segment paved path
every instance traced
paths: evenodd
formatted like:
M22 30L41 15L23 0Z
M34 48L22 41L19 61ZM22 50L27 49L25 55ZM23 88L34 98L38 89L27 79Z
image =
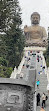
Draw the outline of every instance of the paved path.
M42 72L41 64L43 66L43 60L41 60L41 58L39 59L40 61L39 62L37 61L37 55L40 55L40 53L39 54L37 53L36 57L34 57L32 58L32 56L30 57L31 59L29 63L29 66L34 64L34 63L36 63L37 66L37 79L39 79L40 80L40 86L38 90L36 86L36 95L39 92L42 97L43 92L48 96L48 100L46 101L46 108L45 108L45 111L49 111L49 96L47 91L47 84L48 84L48 81L47 81L47 75L43 73L42 74L38 74L39 71L41 71ZM22 68L21 73L23 73L24 74L24 78L27 79L27 77L26 74L28 74L28 70L29 70L29 68L26 68L26 64L28 64L27 59L24 64L25 64L24 68ZM42 104L42 99L40 103L40 106L37 106L37 110L36 111L40 111L41 108L41 104ZM36 59L36 62L35 62ZM35 66L35 65L34 65ZM25 77L26 77L26 78Z
M48 85L47 76L46 74L39 74L41 75L37 74L37 79L39 79L40 83L39 88L38 90L36 86L36 89L37 93L36 94L39 92L42 97L43 92L48 96L48 100L46 102L46 106L45 111L49 111L49 96L47 90L47 83ZM40 102L40 106L37 106L37 111L40 111L42 102L42 99Z

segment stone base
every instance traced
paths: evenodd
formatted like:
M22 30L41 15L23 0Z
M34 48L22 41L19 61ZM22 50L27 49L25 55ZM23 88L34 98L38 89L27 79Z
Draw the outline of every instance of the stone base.
M47 43L27 43L26 41L25 46L34 46L45 47L47 46Z
M32 51L30 50L37 51L45 51L47 49L45 47L33 46L26 46L28 47L24 47L24 51Z

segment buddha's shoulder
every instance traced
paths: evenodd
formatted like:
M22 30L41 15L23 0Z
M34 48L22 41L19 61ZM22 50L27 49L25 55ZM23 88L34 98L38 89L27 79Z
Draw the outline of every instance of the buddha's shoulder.
M37 25L32 26L28 27L28 28L32 29L33 28L45 29L44 27Z

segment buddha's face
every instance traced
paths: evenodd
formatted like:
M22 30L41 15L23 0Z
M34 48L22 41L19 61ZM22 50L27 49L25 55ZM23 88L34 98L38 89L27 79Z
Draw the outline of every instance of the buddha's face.
M33 15L31 18L31 23L37 25L35 24L39 24L40 19L38 15Z

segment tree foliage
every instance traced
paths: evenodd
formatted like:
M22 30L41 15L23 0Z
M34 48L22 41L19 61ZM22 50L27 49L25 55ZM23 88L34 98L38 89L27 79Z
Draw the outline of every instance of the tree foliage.
M17 68L22 58L23 54L23 50L25 43L24 45L25 42L23 32L21 28L22 21L21 18L21 8L20 8L18 0L0 0L1 7L0 8L1 9L0 14L0 31L6 33L2 35L0 35L0 41L1 39L0 43L1 45L0 46L0 50L1 54L0 57L0 61L1 65L2 65L6 67L10 67L14 68L16 66ZM5 66L5 64L6 62L7 66Z
M15 19L17 25L19 24L20 25L23 22L21 21L20 11L21 10L19 6L19 3L18 0L0 0L0 29L5 31L12 27L10 27L13 24L14 21L12 20ZM17 17L16 16L17 16ZM16 17L16 18L15 18ZM16 19L17 18L17 19Z
M49 31L48 34L48 45L45 52L44 51L44 55L46 62L47 67L49 67Z

